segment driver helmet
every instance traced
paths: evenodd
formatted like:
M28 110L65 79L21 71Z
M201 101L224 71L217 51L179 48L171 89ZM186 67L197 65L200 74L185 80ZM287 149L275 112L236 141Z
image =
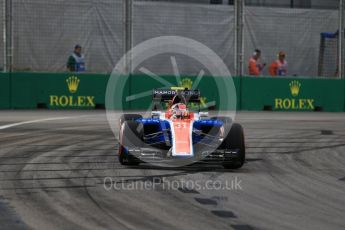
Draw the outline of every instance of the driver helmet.
M171 108L173 117L176 118L183 118L188 116L188 110L186 104L182 103L176 103L178 104L174 104Z

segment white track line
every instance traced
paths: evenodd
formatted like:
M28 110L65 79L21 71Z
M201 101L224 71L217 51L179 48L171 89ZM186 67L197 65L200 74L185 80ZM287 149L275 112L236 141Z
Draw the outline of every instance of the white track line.
M27 121L16 123L0 126L0 130L2 130L10 128L27 124L30 124L44 122L49 121L64 120L68 119L84 117L82 116L77 116L73 117L58 117L42 119Z

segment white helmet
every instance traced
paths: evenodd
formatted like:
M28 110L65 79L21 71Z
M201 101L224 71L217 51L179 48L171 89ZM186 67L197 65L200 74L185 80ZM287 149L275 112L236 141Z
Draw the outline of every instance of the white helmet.
M188 116L188 112L187 107L185 104L181 103L176 103L178 104L174 104L171 108L173 117L176 118L182 118Z

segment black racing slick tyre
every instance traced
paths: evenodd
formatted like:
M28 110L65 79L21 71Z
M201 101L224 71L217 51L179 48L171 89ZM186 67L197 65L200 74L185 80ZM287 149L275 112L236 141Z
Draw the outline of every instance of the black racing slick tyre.
M143 128L142 128L140 123L131 120L127 120L122 123L120 131L119 140L119 150L118 155L120 164L125 165L139 165L141 161L134 156L129 154L126 150L126 149L131 148L138 148L142 147L143 143L142 141L143 133Z
M137 114L123 114L122 116L121 114L120 121L120 126L126 121L134 121L138 119L141 119L142 117L141 115Z
M223 163L223 167L227 169L238 169L242 167L244 165L245 161L245 140L243 128L240 124L236 123L233 123L230 130L223 142L225 149L234 150L238 151L238 156L230 162Z

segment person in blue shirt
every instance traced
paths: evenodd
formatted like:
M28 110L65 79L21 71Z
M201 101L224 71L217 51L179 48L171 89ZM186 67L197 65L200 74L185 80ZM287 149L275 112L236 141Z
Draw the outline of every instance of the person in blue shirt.
M71 72L84 72L86 71L85 62L85 58L83 54L82 53L82 48L80 45L76 45L74 51L69 57L67 63L67 69Z

